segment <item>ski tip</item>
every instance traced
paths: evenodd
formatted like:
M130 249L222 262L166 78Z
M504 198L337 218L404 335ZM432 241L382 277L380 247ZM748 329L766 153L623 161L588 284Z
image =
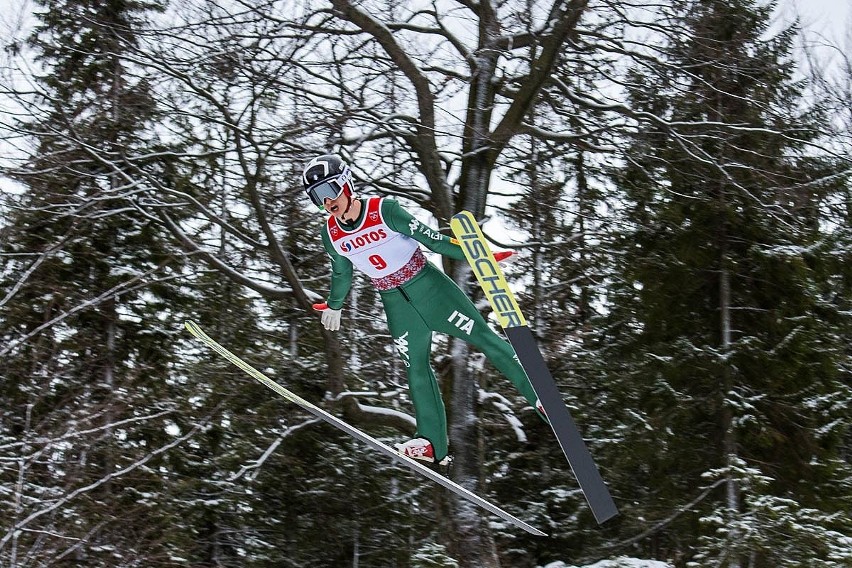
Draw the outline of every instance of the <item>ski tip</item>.
M185 329L189 331L195 337L201 339L203 333L198 325L194 321L190 320L186 320L184 324Z

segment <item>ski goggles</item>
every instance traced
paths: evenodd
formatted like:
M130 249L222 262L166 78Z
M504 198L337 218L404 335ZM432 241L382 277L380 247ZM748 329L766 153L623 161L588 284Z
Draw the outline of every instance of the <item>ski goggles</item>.
M333 200L340 196L348 183L351 191L352 177L352 173L349 166L344 166L343 172L335 178L328 179L318 183L308 188L306 192L313 203L324 211L324 202L327 198Z

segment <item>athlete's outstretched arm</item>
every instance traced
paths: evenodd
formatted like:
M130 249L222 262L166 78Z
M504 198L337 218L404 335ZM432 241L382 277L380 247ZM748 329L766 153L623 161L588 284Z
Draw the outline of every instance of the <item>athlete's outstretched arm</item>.
M384 199L382 207L382 216L393 230L412 237L432 251L455 260L464 260L464 254L456 239L442 234L415 219L410 213L401 207L397 201L390 199ZM499 262L507 259L513 255L513 251L494 251L495 259Z
M464 260L464 254L457 240L441 233L418 221L395 200L385 198L382 203L382 215L388 225L392 230L411 237L432 251L456 260Z
M337 253L331 242L325 230L322 234L322 241L325 249L331 260L332 264L331 284L327 302L328 308L339 310L343 305L345 299L351 288L353 273L353 264L349 259Z

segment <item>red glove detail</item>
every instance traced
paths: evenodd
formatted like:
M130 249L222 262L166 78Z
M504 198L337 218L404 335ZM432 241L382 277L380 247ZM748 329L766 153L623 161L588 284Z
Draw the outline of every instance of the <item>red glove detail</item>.
M328 309L330 307L325 303L316 303L312 305L312 308L317 311L323 311Z
M514 255L514 251L496 251L498 252L494 252L494 257L496 261L500 262L505 260L509 258L513 255Z

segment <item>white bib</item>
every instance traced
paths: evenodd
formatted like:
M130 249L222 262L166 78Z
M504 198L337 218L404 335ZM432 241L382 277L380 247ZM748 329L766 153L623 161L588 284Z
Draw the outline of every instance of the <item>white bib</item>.
M337 253L350 259L357 269L374 279L385 277L396 272L405 266L420 245L413 238L390 229L382 217L381 210L382 197L373 197L365 201L366 212L360 225L352 231L347 231L340 226L335 217L331 216L327 222L327 230L332 244Z

